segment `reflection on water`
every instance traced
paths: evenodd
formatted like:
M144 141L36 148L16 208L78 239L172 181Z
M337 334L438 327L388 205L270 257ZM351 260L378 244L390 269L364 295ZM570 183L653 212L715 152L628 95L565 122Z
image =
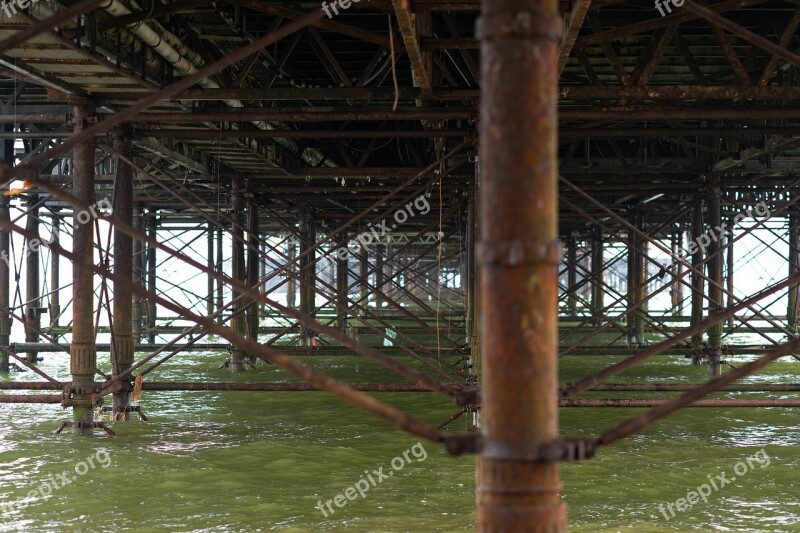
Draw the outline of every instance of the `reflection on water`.
M386 463L418 441L323 393L145 392L142 404L151 421L114 425L118 438L81 439L52 433L70 413L49 405L0 405L0 501L19 501L51 475L74 468L75 463L102 448L111 454L111 467L94 470L50 495L2 515L1 531L263 531L444 532L474 530L474 458L450 458L432 444L424 445L430 456L424 463L414 463L326 519L315 507L318 500L330 498L357 481L364 471ZM649 431L601 450L595 459L562 466L563 496L569 506L570 531L792 531L800 521L795 475L800 462L800 434L796 433L797 409L689 409L653 426ZM239 377L217 369L224 354L193 352L147 377L158 381L219 380L277 381L287 379L277 368L264 366ZM669 521L657 510L660 503L674 502L716 473L733 470L734 464L764 447L771 460L769 468L757 468ZM686 382L706 379L706 368L691 366L680 357L659 357L616 378L615 382ZM640 409L563 409L560 421L563 435L597 435ZM456 411L452 403L434 394L380 394L381 399L435 425ZM391 379L385 371L361 360L356 375L354 358L333 357L310 361L315 367L345 381L377 382ZM607 366L611 358L569 357L562 359L562 381L571 381ZM750 382L795 382L798 362L778 362ZM68 370L66 356L45 354L43 369L64 379ZM616 393L591 393L587 397L665 397L665 393ZM39 380L31 372L19 372L12 375L14 380ZM732 392L717 397L741 397ZM463 430L461 420L452 430Z

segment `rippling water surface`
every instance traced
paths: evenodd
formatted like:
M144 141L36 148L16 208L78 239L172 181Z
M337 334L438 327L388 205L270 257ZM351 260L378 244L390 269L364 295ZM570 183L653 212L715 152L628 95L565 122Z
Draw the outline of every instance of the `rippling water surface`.
M0 531L297 531L414 532L474 530L474 459L448 457L436 445L423 443L428 458L411 464L326 518L315 506L358 482L365 470L390 469L389 462L418 441L323 393L145 392L142 405L150 421L113 425L118 437L83 439L52 433L70 415L56 406L0 405L0 502L15 504L12 509L0 507ZM738 409L687 409L641 434L601 450L594 460L562 466L563 496L569 507L570 531L800 531L800 439L797 409ZM217 369L225 353L192 353L170 363L147 378L160 381L220 380L275 381L287 379L279 370L265 365L238 377ZM755 463L742 477L667 521L658 505L672 503L720 472L732 474L736 463L764 448L770 465ZM692 367L679 357L660 357L615 379L619 382L671 381L688 382L706 379L705 367ZM564 435L596 435L641 409L561 409L561 427ZM432 394L380 394L382 400L436 425L455 412L453 404ZM344 381L376 382L391 379L385 371L355 358L329 357L307 362ZM571 381L607 366L610 358L570 357L562 359L562 381ZM751 382L795 382L800 363L788 361L775 364ZM44 498L29 498L28 493L66 470L76 479ZM66 380L68 369L66 354L45 354L44 370ZM108 457L108 467L97 464L82 476L74 475L77 463L90 457ZM648 393L593 393L595 397L648 397ZM11 374L14 380L39 380L28 371ZM453 432L463 430L464 421L452 425Z

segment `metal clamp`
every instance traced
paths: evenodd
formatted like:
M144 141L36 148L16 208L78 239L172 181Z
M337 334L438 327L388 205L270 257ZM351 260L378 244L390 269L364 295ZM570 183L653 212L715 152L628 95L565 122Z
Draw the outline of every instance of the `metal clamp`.
M593 437L577 438L561 438L548 442L530 446L506 442L495 439L488 439L476 433L468 433L444 438L445 449L450 455L459 455L467 453L480 453L482 457L502 460L557 462L571 462L593 458L598 446L598 439Z
M527 242L519 240L479 243L477 252L479 257L484 265L498 265L513 266L532 265L544 263L559 264L561 257L560 242L555 238L553 241L545 242L541 241Z

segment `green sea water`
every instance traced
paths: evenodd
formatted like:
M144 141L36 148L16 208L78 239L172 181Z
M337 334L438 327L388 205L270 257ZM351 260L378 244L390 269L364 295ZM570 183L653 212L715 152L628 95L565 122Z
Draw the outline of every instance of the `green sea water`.
M117 437L78 438L52 432L71 415L57 406L0 404L0 504L11 503L13 507L0 507L0 531L264 531L441 532L474 530L474 457L448 457L439 446L424 441L425 460L414 457L382 482L326 517L316 506L357 483L366 470L392 470L390 462L419 441L324 393L145 392L141 404L150 421L112 424ZM631 438L600 450L594 460L562 465L563 497L569 508L570 531L800 531L800 506L798 409L730 409L687 409ZM264 365L239 376L217 369L225 353L188 353L149 375L147 379L162 381L277 381L289 379L279 369ZM693 367L680 357L659 357L613 380L617 382L699 382L707 378L705 367ZM754 467L689 509L666 518L658 506L674 502L721 472L732 474L737 463L763 449L770 465ZM561 410L561 431L566 436L595 435L642 410L573 408ZM382 393L381 400L436 425L457 410L448 400L433 394ZM355 357L328 357L303 360L345 382L392 381L387 371ZM561 360L562 381L571 381L607 366L613 357L567 357ZM798 363L788 360L772 365L750 382L797 382ZM68 364L66 354L46 354L42 370L67 380ZM66 470L74 480L44 497L29 497L30 492ZM666 393L593 393L586 397L666 397ZM108 458L107 467L97 463L79 476L75 466L91 457ZM27 370L0 379L40 380ZM461 431L469 420L462 419L449 426L453 432ZM735 364L749 358L729 359ZM751 392L747 397L768 397ZM741 397L730 393L718 397Z

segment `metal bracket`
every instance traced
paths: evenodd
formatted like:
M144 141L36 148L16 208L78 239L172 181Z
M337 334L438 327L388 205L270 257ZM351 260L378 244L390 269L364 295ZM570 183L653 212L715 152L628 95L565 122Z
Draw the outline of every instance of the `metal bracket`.
M589 459L595 455L598 445L598 439L593 437L565 438L559 438L552 441L532 446L524 446L492 439L488 439L476 433L466 433L461 435L444 437L445 450L451 455L473 454L480 453L482 457L503 460L557 462L571 462Z
M560 242L556 239L549 242L526 242L521 240L484 242L478 243L477 253L483 264L488 265L521 266L526 265L532 265L544 263L558 264L561 259Z

